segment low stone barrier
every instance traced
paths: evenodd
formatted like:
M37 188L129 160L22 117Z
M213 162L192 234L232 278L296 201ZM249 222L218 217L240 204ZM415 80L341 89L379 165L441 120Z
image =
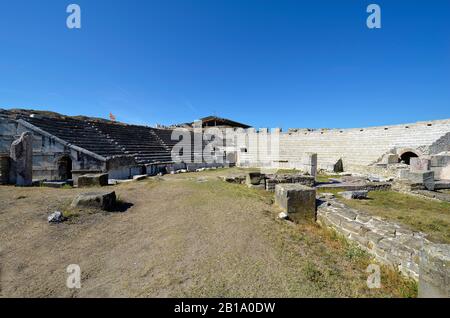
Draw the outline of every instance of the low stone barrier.
M83 193L78 195L71 203L71 207L76 208L96 208L104 210L112 210L116 205L116 195L114 191L108 192L97 192Z
M265 181L265 189L268 191L274 192L277 184L289 184L287 183L299 184L307 186L312 187L315 185L315 177L306 175L297 174L291 175L287 174L284 174L280 175L267 175Z
M362 248L371 254L378 262L394 267L407 276L419 282L419 297L450 297L450 244L435 244L426 239L426 234L409 230L398 224L386 221L380 218L349 207L333 198L321 195L317 209L317 222L322 225L333 229L348 239L355 242Z
M422 251L420 266L419 291L419 297L426 298L450 298L450 249L448 244L425 244L425 245Z
M100 173L98 174L86 174L79 177L78 178L78 187L88 187L103 186L107 186L108 184L108 174L106 173Z
M334 199L327 199L326 201L322 201L317 210L317 221L324 226L330 227L347 238L358 243L364 249L374 256L379 261L385 264L392 265L406 275L418 280L419 274L420 252L424 243L427 242L423 233L411 231L400 226L400 225L385 221L378 217L370 215L361 211L350 208L344 204Z
M450 193L443 193L434 191L422 190L416 190L411 192L414 194L416 194L430 198L442 201L450 202Z
M324 189L342 189L346 191L386 191L391 190L391 183L389 182L366 182L362 184L335 183L329 184L319 184L318 183L317 188Z
M245 177L245 182L249 188L262 189L272 192L274 192L277 184L299 184L311 187L315 186L315 177L307 175L299 174L265 174L258 172L248 172ZM225 181L232 182L228 181L225 176L224 179Z

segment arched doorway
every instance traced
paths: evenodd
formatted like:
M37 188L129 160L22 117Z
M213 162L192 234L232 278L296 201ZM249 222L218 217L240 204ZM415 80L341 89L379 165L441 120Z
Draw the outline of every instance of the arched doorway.
M71 158L67 155L65 155L58 159L57 165L58 169L58 179L61 180L65 180L72 179L72 162Z
M408 165L410 164L410 160L411 158L420 157L417 154L411 151L406 151L408 152L404 152L400 157L400 160L404 162L404 163Z

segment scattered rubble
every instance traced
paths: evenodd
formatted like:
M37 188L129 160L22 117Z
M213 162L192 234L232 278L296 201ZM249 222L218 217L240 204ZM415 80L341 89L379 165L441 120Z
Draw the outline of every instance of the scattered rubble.
M64 221L65 219L65 218L61 212L57 211L55 211L47 217L49 223L60 223Z
M278 218L281 219L285 220L288 219L288 214L285 212L281 212L278 214Z

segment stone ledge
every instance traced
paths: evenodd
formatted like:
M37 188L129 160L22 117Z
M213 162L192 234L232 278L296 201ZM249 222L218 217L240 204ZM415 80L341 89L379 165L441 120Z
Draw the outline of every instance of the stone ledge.
M393 266L409 276L417 280L419 276L419 259L413 255L419 255L421 246L426 239L421 236L415 236L415 233L398 225L383 220L377 217L368 215L365 213L348 207L344 204L334 199L329 199L327 204L320 205L317 210L317 218L318 222L333 229L342 234L350 240L355 241L359 246L367 251L382 263Z

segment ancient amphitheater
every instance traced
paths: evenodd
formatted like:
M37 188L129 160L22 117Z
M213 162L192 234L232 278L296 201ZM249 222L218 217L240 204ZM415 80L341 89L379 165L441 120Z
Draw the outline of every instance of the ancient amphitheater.
M419 296L450 297L450 244L448 209L450 198L450 120L440 120L388 126L347 129L290 129L284 132L279 129L255 128L227 119L212 116L190 123L155 128L81 116L68 116L51 112L15 109L0 111L0 184L22 186L18 198L37 197L27 208L34 210L41 191L53 196L52 201L58 201L60 195L67 198L71 192L46 192L39 187L66 188L80 193L71 203L70 208L87 207L107 211L117 204L115 192L82 193L84 187L111 187L140 204L132 211L141 211L143 220L151 213L159 216L146 219L151 227L162 212L174 211L182 218L190 217L184 212L204 209L206 219L214 220L230 207L230 200L245 183L247 191L263 191L267 197L274 191L274 200L263 209L273 211L283 210L277 217L290 222L313 222L342 235L368 253L378 262L394 268L398 273L419 282ZM152 183L156 184L163 174L168 176L165 188L149 203L145 198L156 194L144 186L130 186L131 193L118 184L154 177ZM22 213L20 199L11 199L18 188L6 186L1 189L11 215ZM255 192L246 192L244 204L253 215L252 222L264 222ZM211 182L211 175L200 174L197 183L212 182L204 189L192 184L192 176L176 178L180 173L213 170L226 167ZM64 213L49 215L49 222L63 222ZM185 206L187 197L194 195L197 189L196 206ZM235 219L243 205L237 204L234 208L235 213L224 214ZM236 186L228 188L218 185L217 177ZM243 222L221 220L223 224L215 229ZM40 222L33 212L28 212L29 222ZM180 224L178 231L193 231L199 227L187 228ZM172 191L181 185L185 187L180 193L191 193L187 196ZM142 235L132 227L126 235ZM166 238L149 238L149 245ZM215 208L219 199L226 208ZM222 233L211 235L210 240L216 240ZM42 214L50 208L46 201ZM126 225L118 223L109 223L113 227ZM369 191L379 193L369 198ZM244 235L252 236L250 227ZM16 241L6 238L13 247ZM374 209L370 214L366 210L369 206ZM175 207L165 207L173 201ZM76 212L66 212L68 218ZM386 203L383 195L391 199ZM210 224L205 229L216 228ZM141 194L132 196L136 190Z
M412 157L425 157L431 160L431 170L435 172L435 179L450 179L449 165L450 161L450 120L441 120L399 125L349 129L290 129L286 132L276 129L261 128L257 130L246 125L218 118L206 121L198 132L198 136L213 123L214 127L221 129L220 138L211 138L214 151L213 160L204 160L206 141L201 139L200 147L195 146L195 125L188 127L189 138L181 138L181 145L186 147L180 160L175 160L172 151L176 145L180 146L178 128L154 128L132 125L85 117L70 117L54 113L25 110L1 110L0 115L0 153L9 153L11 144L24 132L28 131L33 134L33 179L44 178L51 180L61 180L68 171L75 176L91 171L101 171L110 173L110 178L125 179L137 174L149 174L184 169L193 170L209 165L235 165L243 167L276 167L284 169L303 169L305 153L317 153L317 168L330 171L373 171L383 175L392 175L392 171L385 169L388 165L399 163L409 164Z

